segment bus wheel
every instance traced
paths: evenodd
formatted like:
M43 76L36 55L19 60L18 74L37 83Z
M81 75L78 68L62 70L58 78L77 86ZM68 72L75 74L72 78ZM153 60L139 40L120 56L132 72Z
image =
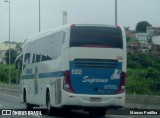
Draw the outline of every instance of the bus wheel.
M50 94L48 90L46 97L46 101L47 109L47 113L48 115L52 115L53 107L51 107L50 98Z
M27 102L26 90L24 90L24 96L23 94L24 99L23 97L24 101L25 107L27 110L32 110L33 109L33 105L32 105L28 103Z
M97 116L105 116L106 114L106 109L102 109L100 110L90 110L88 111L90 116L92 117Z

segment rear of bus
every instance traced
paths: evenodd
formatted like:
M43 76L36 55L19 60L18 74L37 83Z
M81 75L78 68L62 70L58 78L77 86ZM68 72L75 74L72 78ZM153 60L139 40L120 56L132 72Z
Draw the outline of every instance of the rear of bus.
M125 101L125 86L126 64L126 40L124 31L122 27L118 26L93 25L72 25L70 29L70 33L68 53L68 67L69 69L65 71L64 83L63 86L64 92L62 100L65 105L74 107L91 108L95 109L102 108L107 109L111 107L117 108L124 107Z

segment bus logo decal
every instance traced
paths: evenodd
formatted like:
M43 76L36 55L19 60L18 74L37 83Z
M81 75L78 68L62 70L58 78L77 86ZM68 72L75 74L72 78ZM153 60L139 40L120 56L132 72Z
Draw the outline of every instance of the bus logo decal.
M94 78L90 78L89 76L84 76L83 81L81 82L87 83L87 82L91 84L94 83L107 83L108 81L108 79L104 79L96 78L92 77Z
M111 80L120 79L121 70L115 69L115 70L111 77Z

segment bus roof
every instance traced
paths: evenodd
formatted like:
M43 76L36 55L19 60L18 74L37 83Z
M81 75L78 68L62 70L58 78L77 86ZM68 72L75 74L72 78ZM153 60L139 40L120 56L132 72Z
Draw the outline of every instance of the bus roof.
M38 39L42 38L46 36L54 33L65 29L68 27L73 26L95 26L110 27L118 27L114 25L100 24L69 24L56 28L50 29L40 32L37 33L32 35L31 36L27 38L26 43L26 44L36 40L37 39ZM118 26L121 30L123 27L119 26Z
M32 35L31 36L27 38L27 42L30 41L28 42L33 41L36 39L44 37L51 34L59 31L66 28L67 27L71 25L65 25L57 28L51 29L50 29L40 32L37 33Z

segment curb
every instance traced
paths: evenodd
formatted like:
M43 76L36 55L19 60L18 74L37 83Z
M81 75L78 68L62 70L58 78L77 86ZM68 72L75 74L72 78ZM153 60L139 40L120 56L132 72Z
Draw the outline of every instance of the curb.
M14 92L18 93L20 91L16 89L15 90L13 89L2 88L0 88L0 90L5 91Z
M0 90L4 91L15 92L19 92L19 85L11 85L0 83Z

